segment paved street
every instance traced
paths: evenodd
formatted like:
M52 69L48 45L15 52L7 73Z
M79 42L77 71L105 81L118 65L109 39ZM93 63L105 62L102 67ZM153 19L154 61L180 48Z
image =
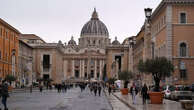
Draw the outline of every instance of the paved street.
M27 92L17 93L10 94L10 98L8 100L8 106L10 110L110 110L112 109L105 96L103 92L101 97L95 96L93 94L92 95L88 89L81 93L79 88L69 90L67 93L56 93L58 92L54 90L52 91L43 91L43 93L36 92L30 93Z

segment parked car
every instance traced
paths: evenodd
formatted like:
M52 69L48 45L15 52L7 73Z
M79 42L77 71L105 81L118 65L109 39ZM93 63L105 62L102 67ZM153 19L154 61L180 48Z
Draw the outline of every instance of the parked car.
M192 100L192 91L190 91L189 86L181 85L176 85L175 88L175 90L171 92L170 97L172 100L180 100L185 99Z
M171 92L175 90L175 87L172 85L167 85L163 87L164 97L168 99L170 98Z
M190 89L193 93L194 91L194 84L191 84Z

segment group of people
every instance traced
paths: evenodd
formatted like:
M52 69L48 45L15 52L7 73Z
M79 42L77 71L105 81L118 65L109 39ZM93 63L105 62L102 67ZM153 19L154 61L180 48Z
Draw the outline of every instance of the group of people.
M93 91L95 96L96 96L98 91L98 95L101 96L101 90L102 88L100 83L94 82L96 83L91 83L90 82L89 87L91 94Z
M63 93L67 92L67 90L73 87L73 84L69 84L68 82L68 84L64 82L62 83L51 85L49 85L49 89L52 90L53 86L54 86L54 87L57 91L59 93L63 92ZM39 84L39 89L41 93L43 91L43 87L45 87L41 84ZM48 88L47 87L47 89L48 89Z
M81 82L79 83L78 84L79 88L80 87L82 93L83 89L84 91L87 85L87 83Z
M144 84L140 91L141 93L142 99L142 103L145 104L146 104L146 99L148 98L148 94L147 91L148 93L148 88L146 84ZM136 86L134 82L130 89L130 94L131 92L133 104L136 104L136 95L137 95L139 91Z

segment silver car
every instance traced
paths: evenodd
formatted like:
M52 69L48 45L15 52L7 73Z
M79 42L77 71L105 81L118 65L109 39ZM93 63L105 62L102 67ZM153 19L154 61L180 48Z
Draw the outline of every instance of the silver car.
M176 85L175 88L175 90L171 92L170 97L172 100L178 100L187 99L192 100L192 91L190 91L188 86L180 85Z

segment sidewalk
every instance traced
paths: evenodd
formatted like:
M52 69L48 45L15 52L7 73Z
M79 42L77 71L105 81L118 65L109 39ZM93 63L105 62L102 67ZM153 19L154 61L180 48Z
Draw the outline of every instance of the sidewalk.
M121 95L121 93L120 92L116 92L112 94L116 97L131 108L133 110L184 110L181 107L181 106L180 102L172 101L164 99L163 104L145 104L143 106L142 102L142 98L138 95L136 97L136 104L133 104L132 102L132 98L130 94L128 95ZM148 103L148 99L147 102Z
M112 106L112 110L131 110L128 106L123 103L111 93L110 95L109 95L107 90L104 90L105 95L107 98L111 106Z

